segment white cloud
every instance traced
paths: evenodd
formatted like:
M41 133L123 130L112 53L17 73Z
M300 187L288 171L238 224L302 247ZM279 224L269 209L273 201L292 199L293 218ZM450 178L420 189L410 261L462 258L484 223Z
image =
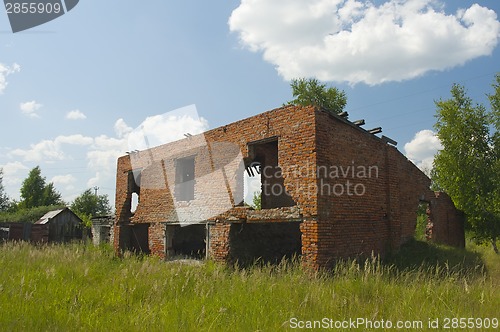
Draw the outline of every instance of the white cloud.
M44 105L37 103L37 102L33 100L28 102L20 103L20 109L22 113L30 117L35 118L39 118L40 116L36 113L38 109L39 109Z
M71 120L83 120L87 118L85 114L79 110L72 110L66 114L66 119Z
M119 157L124 155L126 151L141 150L184 138L184 134L188 133L195 135L203 132L209 129L207 120L198 116L194 104L165 114L148 117L135 129L131 128L123 119L119 119L114 123L114 128L117 138L110 137L102 135L95 138L92 147L87 153L88 165L91 170L95 171L95 176L90 179L86 185L90 187L101 184L110 178L113 179L116 171L116 162Z
M57 187L64 186L65 191L71 191L75 189L75 188L74 184L77 182L77 178L74 176L70 174L65 174L67 175L58 175L53 177L50 181L51 182Z
M58 136L51 140L43 140L30 146L26 149L16 149L9 152L8 157L21 159L26 162L41 163L47 163L71 159L68 155L70 147L75 154L75 147L82 146L86 150L87 170L84 175L77 176L70 174L54 176L51 181L57 185L64 186L65 192L72 192L83 185L87 187L99 186L103 188L114 188L115 184L117 159L128 151L139 148L139 145L130 145L135 142L144 145L144 137L147 137L151 147L184 137L185 133L198 134L208 129L208 121L199 117L191 111L195 108L189 107L186 109L182 109L164 114L146 118L140 126L135 130L122 119L117 120L114 125L116 137L101 135L94 137L79 135ZM20 162L5 165L4 174L6 179L8 174L12 174L16 169L25 171L29 169ZM64 196L67 201L71 200L74 196Z
M104 183L109 179L109 174L108 176L107 172L96 172L95 176L91 178L87 181L87 187L93 187L98 185L102 185Z
M47 162L49 161L64 160L66 157L63 150L63 145L72 145L83 146L90 145L94 142L93 138L80 135L71 135L67 136L59 136L52 140L43 140L30 146L30 149L25 150L21 149L16 149L10 152L10 156L17 156L21 157L26 161L38 162L43 161Z
M500 36L500 24L494 11L476 4L452 14L445 13L443 0L390 0L379 5L367 0L242 0L240 6L233 11L228 23L231 31L238 33L241 43L253 51L262 51L265 60L275 65L279 74L287 80L300 77L316 77L321 80L343 82L354 84L362 82L373 85L389 81L400 81L414 78L433 70L443 70L461 65L468 61L481 56L490 55L497 44Z
M94 145L93 150L87 151L88 164L91 169L96 170L112 170L116 165L116 161L118 157L124 154L126 150L126 142L123 140L118 140L114 138L110 138L106 136L101 136L96 139L96 144Z
M16 162L11 162L4 165L0 165L0 169L1 167L3 171L3 183L8 186L15 185L21 183L22 178L20 177L19 176L19 172L28 170L28 167L18 161L14 161Z
M10 198L15 199L19 199L19 189L23 180L25 179L28 173L29 168L25 165L18 161L10 162L0 166L3 171L3 179L2 181L6 192Z
M80 134L74 134L76 135L60 136L56 137L55 142L60 145L61 144L79 145L83 146L92 144L94 141L94 139L90 137L84 136Z
M157 146L185 138L185 134L197 135L209 129L208 120L198 116L194 105L190 105L161 115L147 117L138 128L128 134L128 141L129 151L148 149L146 148Z
M50 182L54 183L54 185L69 185L76 182L78 180L73 175L69 174L65 175L58 175L51 178Z
M439 139L433 131L429 130L420 130L411 141L405 144L404 148L406 156L413 162L422 170L425 172L432 170L434 157L438 150L442 149L441 143Z
M100 186L107 183L111 186L114 185L114 181L116 169L116 164L117 160L120 156L124 155L126 151L129 151L127 143L129 133L134 129L130 128L123 119L118 119L113 126L117 137L110 137L106 135L101 135L95 138L93 144L87 153L88 168L93 171L95 175L87 181L87 187Z
M7 86L8 85L7 80L7 76L20 71L21 67L16 63L15 63L11 66L10 67L0 63L0 94L2 94Z
M119 138L123 138L133 130L133 128L129 127L122 118L119 118L115 123L114 128L115 132L118 137Z

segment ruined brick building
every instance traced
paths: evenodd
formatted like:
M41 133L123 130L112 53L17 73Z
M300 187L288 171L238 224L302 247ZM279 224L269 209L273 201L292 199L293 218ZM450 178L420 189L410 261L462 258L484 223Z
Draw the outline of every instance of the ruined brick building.
M328 267L338 258L383 254L397 249L414 235L419 202L428 202L433 226L433 241L458 246L464 246L463 217L446 194L431 192L429 178L393 146L395 142L362 128L362 122L351 122L345 117L312 107L287 106L273 110L193 136L187 133L185 139L129 154L118 159L116 191L116 218L114 226L114 245L116 250L136 250L166 258L182 255L206 257L219 261L279 260L283 256L299 255L304 264L313 268ZM245 173L248 178L260 174L262 210L256 210L242 203ZM139 199L136 211L131 211L133 195Z

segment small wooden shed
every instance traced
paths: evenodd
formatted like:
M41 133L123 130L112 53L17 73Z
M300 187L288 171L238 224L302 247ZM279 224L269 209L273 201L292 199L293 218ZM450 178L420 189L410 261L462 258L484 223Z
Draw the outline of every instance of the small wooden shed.
M83 239L85 233L84 229L85 227L82 220L73 212L68 208L51 211L47 213L34 224L48 225L49 231L49 242L66 242L77 239Z

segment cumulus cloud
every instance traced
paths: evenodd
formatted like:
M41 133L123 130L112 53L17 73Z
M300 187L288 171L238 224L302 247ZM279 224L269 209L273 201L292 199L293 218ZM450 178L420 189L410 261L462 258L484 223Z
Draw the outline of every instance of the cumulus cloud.
M33 100L28 102L20 103L20 109L22 113L32 118L39 118L40 116L36 113L38 109L39 109L44 105L37 103L37 102Z
M15 63L11 66L7 66L1 63L0 64L0 94L2 94L7 86L8 85L7 80L7 76L20 71L21 67L16 63Z
M105 173L109 175L114 173L116 166L116 161L119 156L124 155L127 150L127 144L126 139L118 139L104 135L95 138L94 142L87 154L88 165L91 170L98 172Z
M70 174L65 174L67 175L59 175L52 177L53 178L49 181L57 185L68 185L73 183L77 181L76 177Z
M107 171L103 172L96 171L95 176L91 178L87 181L87 187L93 187L99 185L101 185L106 182L109 181L109 174Z
M55 183L53 184L57 187L63 186L66 191L70 191L75 189L75 188L74 184L77 182L77 178L74 176L70 174L65 174L67 175L58 175L51 178L50 182Z
M140 126L128 134L128 143L130 150L141 150L160 145L185 138L184 134L196 135L208 130L208 121L197 114L196 109L194 105L190 105L161 115L147 117Z
M102 135L95 138L91 148L87 153L88 165L91 170L95 171L95 176L90 179L86 185L90 187L96 185L109 178L114 178L117 158L123 155L128 151L141 150L156 146L180 139L185 138L183 135L188 133L194 135L204 132L209 128L207 120L198 116L195 105L191 105L167 113L148 117L135 129L128 125L123 119L118 119L113 126L117 137L110 137L106 135Z
M79 145L83 146L92 144L94 140L93 138L81 135L82 134L77 134L73 135L61 136L56 137L55 141L57 145L64 144L75 145Z
M119 138L123 138L133 130L133 128L128 126L125 121L121 118L115 122L114 129L116 134Z
M404 148L406 156L420 168L423 172L428 172L432 169L434 157L438 150L443 149L440 141L436 134L431 130L422 130L417 132L413 139L409 142L405 144Z
M65 186L65 191L70 191L79 185L79 181L86 181L86 187L100 186L102 188L114 188L115 182L117 158L124 155L127 151L155 146L179 139L184 138L184 134L189 133L193 135L200 133L208 129L208 123L206 119L198 117L194 105L186 108L155 116L148 117L135 129L127 124L123 119L118 119L114 125L115 136L101 135L94 137L79 135L62 135L50 140L43 140L32 145L28 148L11 150L7 155L11 158L17 158L23 161L36 163L69 160L68 151L79 146L84 148L87 164L86 179L77 178L71 174L53 176L52 180L56 185ZM19 162L4 165L4 179L20 170L26 171L28 168Z
M0 167L3 171L3 183L6 185L15 185L21 183L21 178L19 175L20 172L29 170L28 169L28 167L18 161L7 163L3 165L0 165Z
M50 182L51 182L57 187L64 187L65 191L70 191L75 189L74 183L78 182L77 181L77 178L70 174L66 174L68 175L58 175L51 178Z
M72 110L66 114L66 119L71 120L83 120L87 118L85 114L79 110Z
M16 149L10 152L9 156L15 156L22 157L26 161L30 161L34 162L64 160L66 157L63 149L63 145L69 145L84 146L92 144L94 142L93 138L85 136L77 134L79 135L59 136L52 140L43 140L30 146L30 149Z
M494 11L476 4L455 13L445 13L445 3L441 0L389 0L379 5L367 0L242 0L238 8L233 11L228 22L231 31L237 33L242 44L253 51L261 51L265 60L275 65L279 74L286 80L299 77L316 77L321 80L374 85L390 81L400 81L414 78L434 70L443 70L461 65L468 61L481 56L490 55L497 45L500 35L500 24Z

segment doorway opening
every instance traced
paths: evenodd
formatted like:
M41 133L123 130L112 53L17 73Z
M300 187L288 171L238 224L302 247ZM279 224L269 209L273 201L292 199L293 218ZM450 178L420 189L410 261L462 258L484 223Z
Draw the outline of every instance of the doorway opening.
M171 259L174 258L202 259L206 257L206 243L207 233L205 224L194 224L190 225L167 225L166 231L167 251L167 258Z
M416 218L417 218L416 223L414 237L417 240L430 240L432 237L432 231L433 225L432 221L430 217L430 206L429 202L424 201L420 201L418 206Z

